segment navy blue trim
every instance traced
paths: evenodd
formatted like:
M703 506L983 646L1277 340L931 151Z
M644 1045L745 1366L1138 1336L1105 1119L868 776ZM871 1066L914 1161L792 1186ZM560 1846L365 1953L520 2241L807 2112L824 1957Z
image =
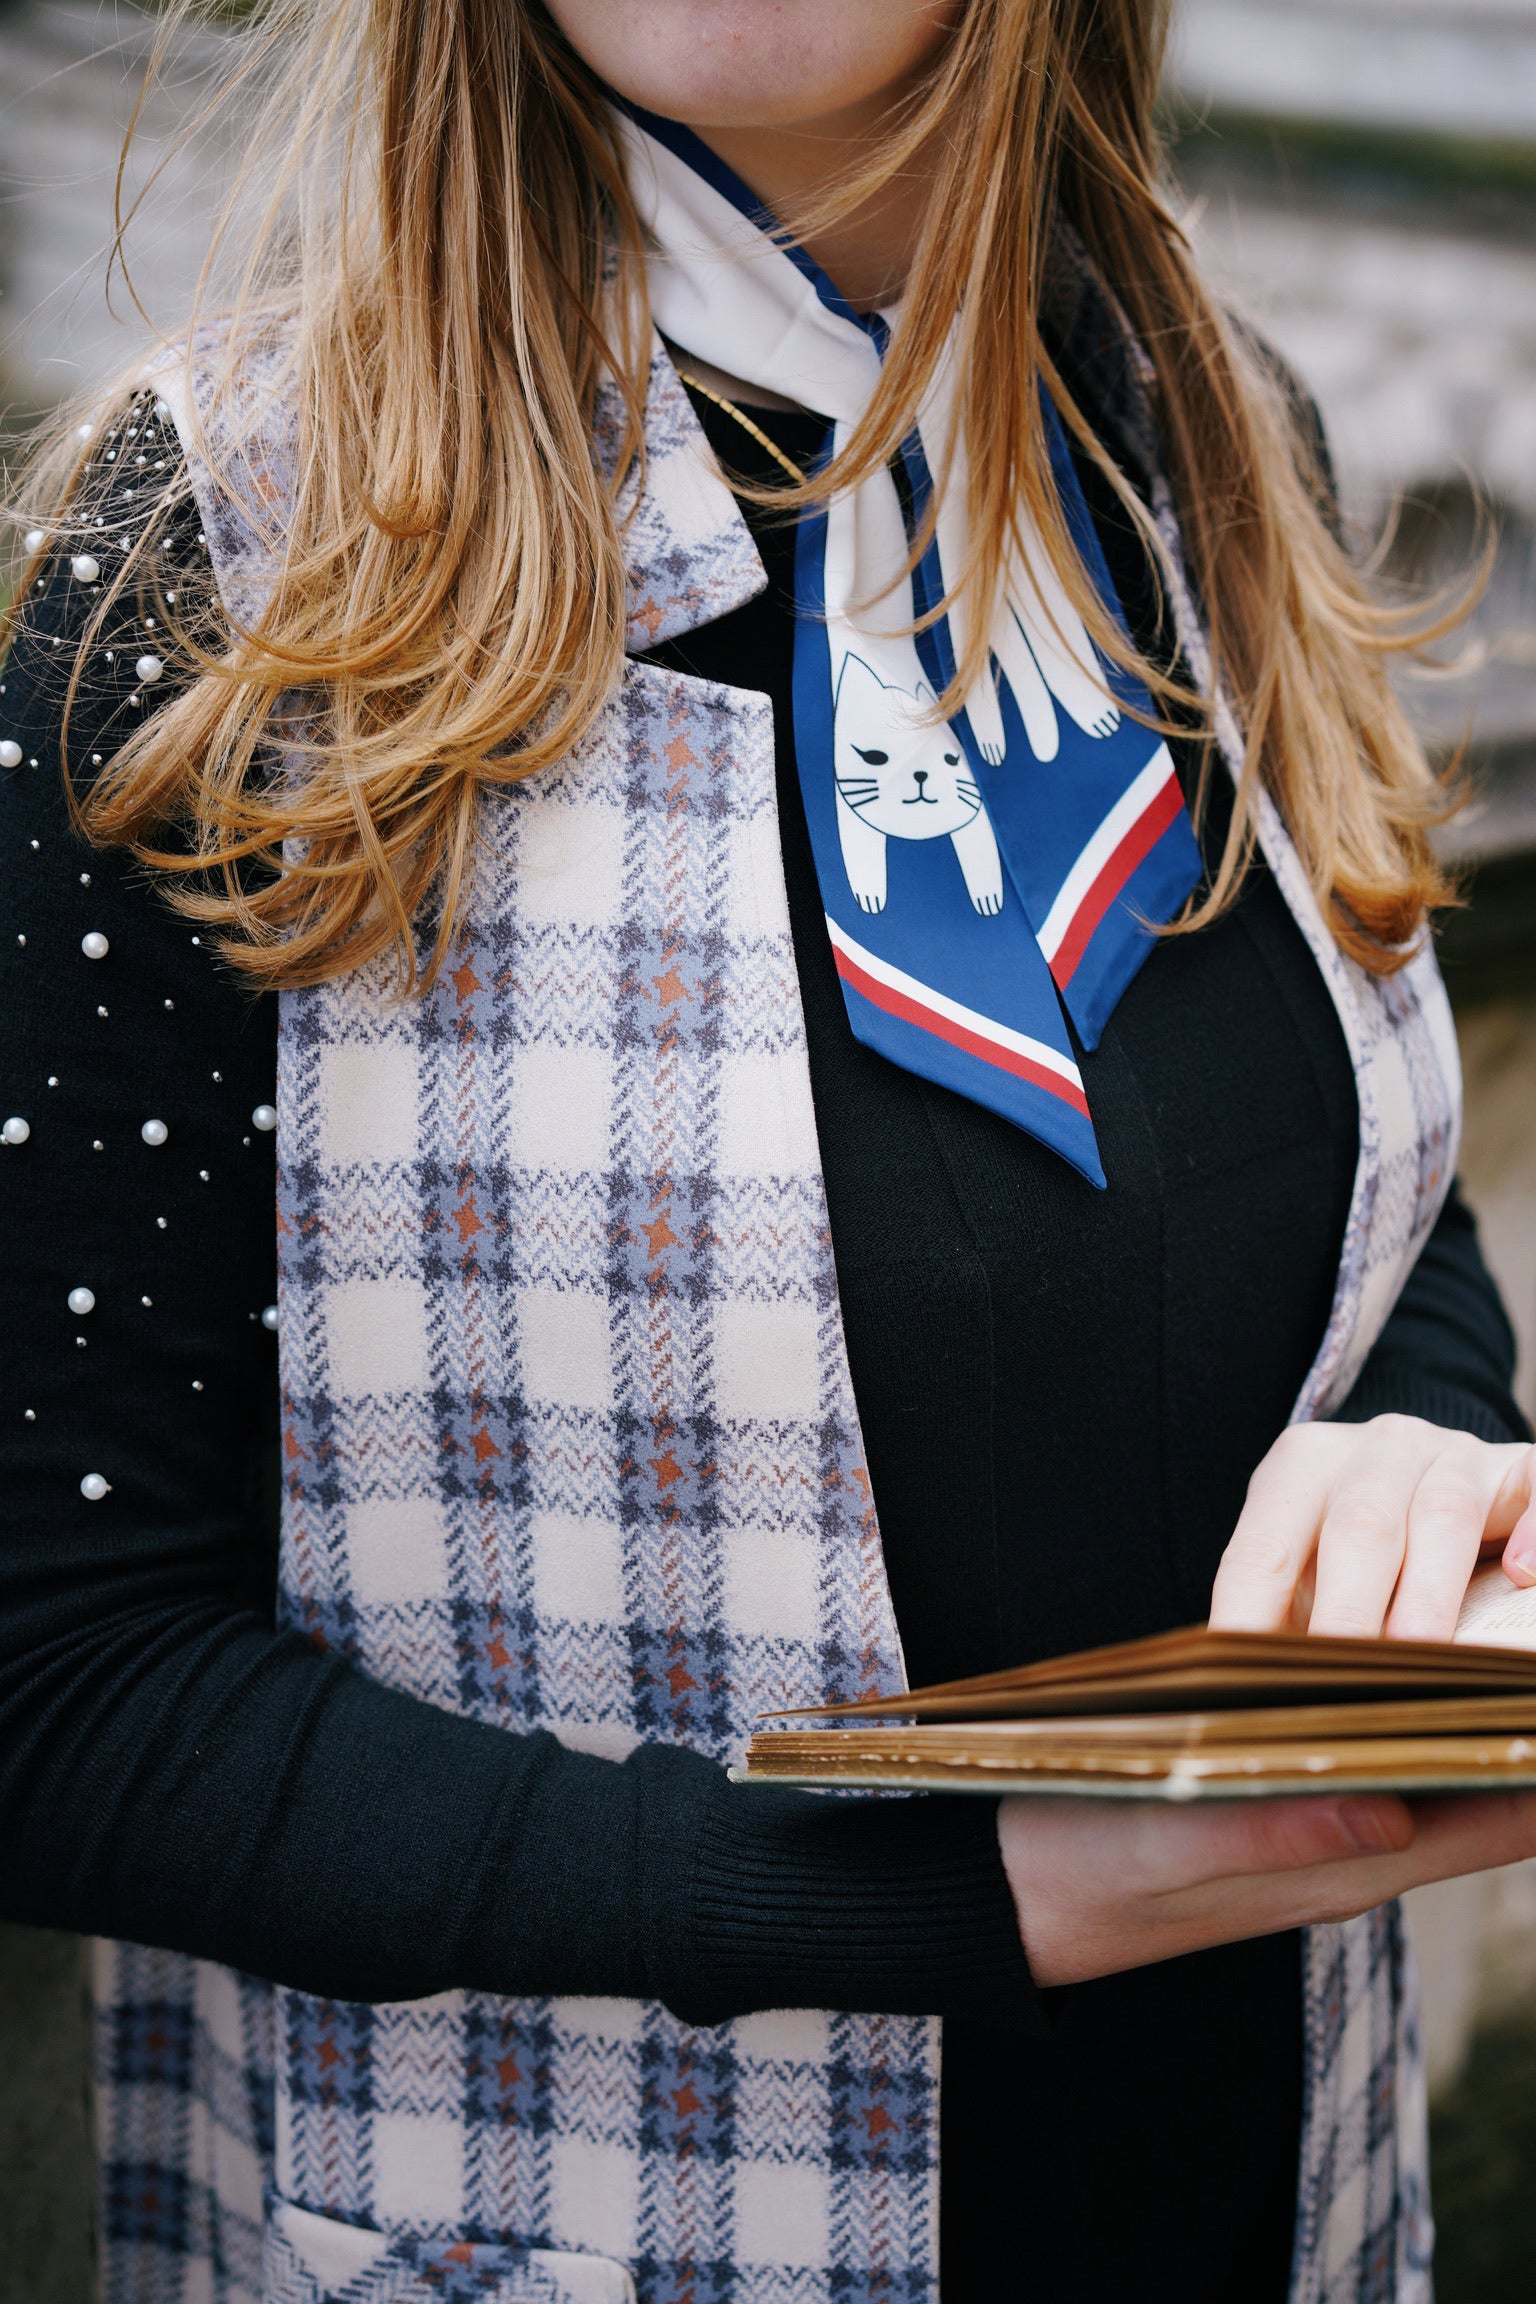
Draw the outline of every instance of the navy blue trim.
M871 337L882 359L889 344L889 329L878 314L861 314L851 306L836 285L795 240L776 216L697 134L682 124L652 113L614 94L610 98L617 108L699 176L753 226L768 235L797 268L827 308Z

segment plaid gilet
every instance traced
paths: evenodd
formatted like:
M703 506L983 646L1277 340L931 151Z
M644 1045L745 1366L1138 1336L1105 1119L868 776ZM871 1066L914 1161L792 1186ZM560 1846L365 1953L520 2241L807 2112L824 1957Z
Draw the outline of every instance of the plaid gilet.
M844 1347L779 847L769 700L631 661L619 690L559 771L484 796L481 849L451 966L425 999L400 1004L384 963L281 998L278 1252L286 1468L280 1615L375 1677L460 1713L614 1756L656 1738L734 1760L761 1708L902 1685L902 1664ZM692 2029L655 2003L452 1994L406 2005L349 2005L259 1984L182 1956L104 1945L98 1955L98 2091L105 2304L513 2304L935 2304L938 2282L938 2022L801 2010ZM1429 2304L1423 2077L1400 1913L1393 1907L1306 1933L1304 2122L1291 2304ZM1361 1152L1332 1314L1295 1414L1317 1416L1345 1395L1438 1211L1455 1160L1460 1084L1448 1007L1428 949L1393 979L1372 980L1338 953L1277 814L1264 809L1263 850L1335 998L1358 1080ZM645 490L626 528L630 645L639 650L717 617L762 587L761 562L659 344L649 380ZM212 408L212 359L156 376L179 420L225 606L241 621L260 613L292 465L293 409L252 356L239 415ZM1198 669L1202 641L1161 494L1182 643ZM211 413L217 483L188 406Z

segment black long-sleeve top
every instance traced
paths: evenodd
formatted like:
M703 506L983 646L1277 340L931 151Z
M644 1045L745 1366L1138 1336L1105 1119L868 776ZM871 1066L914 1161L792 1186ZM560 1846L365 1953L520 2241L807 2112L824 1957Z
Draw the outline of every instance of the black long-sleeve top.
M59 775L63 679L91 603L63 554L44 571L0 687L0 731L23 755L0 779L0 1100L31 1132L0 1150L10 1338L0 1393L0 1906L9 1916L163 1942L342 1998L395 1998L449 1987L655 1995L692 2020L796 2003L939 2013L946 2022L945 2270L947 2304L969 2294L1023 2218L1046 2295L1054 2248L1078 2298L1116 2290L1115 2229L1083 2235L1083 2156L1136 2146L1116 2175L1185 2267L1184 2298L1217 2294L1239 2260L1248 2297L1283 2293L1300 2082L1294 1939L1240 1947L1051 1997L1055 2026L1042 2033L984 1801L833 1802L732 1788L702 1756L653 1747L618 1765L451 1716L272 1629L276 1420L272 1137L251 1117L274 1093L276 1004L243 991L121 853L91 851L70 825ZM1102 1195L995 1115L894 1068L852 1040L828 950L793 764L786 531L759 519L770 591L656 657L775 697L785 866L850 1360L900 1625L914 1681L977 1670L1200 1617L1249 1473L1281 1427L1325 1325L1358 1147L1354 1079L1326 989L1263 867L1221 924L1155 951L1083 1067L1110 1186ZM1399 1408L1502 1440L1523 1430L1509 1391L1513 1345L1463 1204L1453 1196L1345 1414ZM97 641L69 733L79 781L166 688L138 673L161 627L146 596ZM140 427L100 512L103 557L147 518L139 454L175 466L174 442ZM1112 499L1084 476L1132 620L1154 616ZM194 512L168 517L161 586L207 584ZM1173 2197L1189 2152L1226 2205L1183 2227ZM725 461L752 470L751 442L700 404Z

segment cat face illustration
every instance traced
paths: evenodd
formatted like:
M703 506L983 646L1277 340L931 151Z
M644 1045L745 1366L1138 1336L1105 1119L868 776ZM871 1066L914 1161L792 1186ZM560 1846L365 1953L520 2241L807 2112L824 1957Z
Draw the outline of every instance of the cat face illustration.
M1003 872L995 837L978 789L951 730L921 717L934 706L933 694L919 678L911 689L883 682L864 659L850 653L842 663L834 704L835 773L839 843L850 890L860 910L876 914L885 910L888 890L887 840L923 841L948 836L971 902L977 914L995 918L1004 904Z
M953 835L970 824L981 811L981 794L950 728L921 719L935 704L931 691L921 681L914 692L885 684L862 658L850 654L844 661L837 688L834 713L835 777L840 798L864 825L890 838L924 840Z

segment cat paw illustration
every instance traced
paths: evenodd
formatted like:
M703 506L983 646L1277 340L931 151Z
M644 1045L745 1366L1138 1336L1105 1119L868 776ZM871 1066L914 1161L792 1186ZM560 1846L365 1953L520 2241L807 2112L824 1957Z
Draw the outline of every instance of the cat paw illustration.
M952 846L963 875L968 894L977 913L985 917L994 917L1003 909L1004 893L1002 867L994 833L984 809L978 812L970 822L951 834Z

